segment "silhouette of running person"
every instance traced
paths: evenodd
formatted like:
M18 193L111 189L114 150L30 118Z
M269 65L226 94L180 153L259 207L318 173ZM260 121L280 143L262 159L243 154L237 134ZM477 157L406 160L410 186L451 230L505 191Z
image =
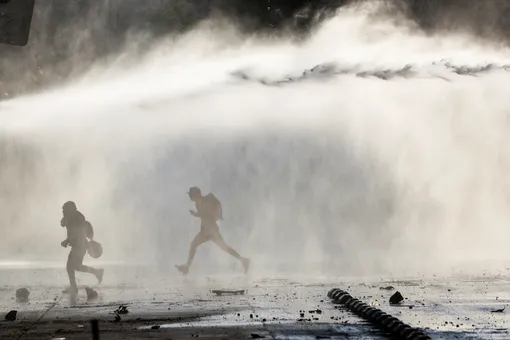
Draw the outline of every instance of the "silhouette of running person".
M93 232L91 224L87 221L82 213L78 211L75 202L69 201L62 206L63 217L61 220L61 226L67 228L67 238L61 242L62 247L72 246L69 254L66 267L70 283L70 287L63 292L76 295L78 291L75 274L76 271L90 273L95 275L99 284L102 282L104 271L103 269L97 269L83 265L83 260L88 248L88 242L87 238L92 239L93 237Z
M218 220L223 220L221 202L211 193L203 197L201 191L198 187L191 187L188 193L190 199L196 204L196 211L190 210L190 214L201 219L201 230L194 238L190 245L189 253L187 263L183 265L176 265L176 267L182 274L187 275L196 253L197 248L202 244L209 241L213 242L221 249L239 260L244 268L245 273L249 272L250 260L242 256L225 242L219 230L217 223Z

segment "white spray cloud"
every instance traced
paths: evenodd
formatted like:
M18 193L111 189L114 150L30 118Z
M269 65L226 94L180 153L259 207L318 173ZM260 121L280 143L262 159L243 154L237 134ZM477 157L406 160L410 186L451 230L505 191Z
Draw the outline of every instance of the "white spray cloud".
M72 198L96 228L97 235L105 246L107 259L159 263L167 270L186 259L188 244L199 226L188 214L187 188L195 184L215 193L223 202L226 220L222 225L226 240L254 260L254 270L261 273L299 270L306 273L326 272L336 274L428 271L469 259L508 259L508 199L510 193L508 143L509 74L502 67L474 75L457 74L440 62L443 58L456 65L476 68L490 63L504 65L510 62L509 52L462 35L426 37L407 26L396 27L391 21L373 21L364 8L341 10L336 17L324 23L310 39L301 43L242 38L198 29L183 37L160 42L136 63L100 65L82 78L65 86L0 103L0 124L6 147L0 182L3 190L1 214L6 235L3 242L4 251L19 257L58 257L60 236L64 234L58 225L61 203ZM304 71L325 62L357 70L322 79L310 79L272 87L233 76L242 69L253 78L274 81L302 75ZM211 246L205 246L196 257L197 268L235 262ZM364 71L401 69L412 64L418 76L387 79L355 75Z

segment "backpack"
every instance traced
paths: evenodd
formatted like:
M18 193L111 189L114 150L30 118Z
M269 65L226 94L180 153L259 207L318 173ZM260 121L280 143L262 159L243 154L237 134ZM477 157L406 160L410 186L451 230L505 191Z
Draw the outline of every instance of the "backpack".
M211 193L206 196L208 210L211 211L215 212L215 216L214 216L216 220L223 220L222 211L222 207L221 203L218 198L217 198Z
M94 236L94 231L92 226L90 222L89 221L85 221L84 225L86 237L92 240Z

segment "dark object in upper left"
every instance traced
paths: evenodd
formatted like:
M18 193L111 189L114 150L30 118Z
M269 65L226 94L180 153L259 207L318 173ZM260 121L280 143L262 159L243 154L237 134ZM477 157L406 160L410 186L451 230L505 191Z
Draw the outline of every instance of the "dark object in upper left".
M5 44L19 46L26 46L28 42L35 3L35 0L0 0L0 44Z

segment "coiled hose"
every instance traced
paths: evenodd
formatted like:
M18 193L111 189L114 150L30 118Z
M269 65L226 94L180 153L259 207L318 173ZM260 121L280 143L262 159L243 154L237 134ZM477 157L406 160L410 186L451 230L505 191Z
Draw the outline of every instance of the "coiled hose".
M409 326L398 319L386 313L379 309L372 307L353 297L346 292L338 288L334 288L328 292L328 296L332 301L333 303L342 304L352 312L375 326L388 333L395 339L410 340L432 340L432 338L419 329Z

